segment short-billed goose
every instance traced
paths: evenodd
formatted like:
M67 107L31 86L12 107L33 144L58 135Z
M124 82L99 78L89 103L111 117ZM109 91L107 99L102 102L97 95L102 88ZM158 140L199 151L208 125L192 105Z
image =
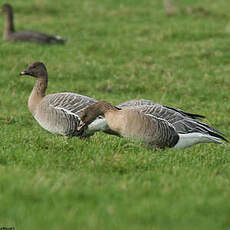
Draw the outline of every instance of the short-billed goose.
M196 114L188 113L184 111L177 108L174 108L159 104L152 101L144 99L139 100L131 100L118 105L116 107L124 109L125 108L132 108L142 112L146 114L149 114L162 119L167 120L171 124L172 124L178 133L183 134L191 133L200 132L207 134L210 132L219 134L225 136L223 133L195 119L198 119L204 118L204 116ZM85 135L86 133L89 135L94 132L102 130L107 133L114 134L109 128L104 117L99 116L95 121L91 123L85 131Z
M30 65L29 65L27 69L21 72L20 75L29 75L35 77L36 81L33 89L30 95L28 102L28 106L30 111L39 124L45 129L52 133L67 136L78 136L77 128L80 122L79 117L82 110L87 106L96 102L96 100L82 95L67 92L45 95L46 90L48 82L48 76L46 68L44 64L40 62L36 62Z
M183 116L178 112L174 113L171 113L159 104L155 112L153 105L149 105L138 107L130 107L122 109L112 106L109 102L100 101L85 108L80 116L80 118L83 123L78 128L79 131L90 125L99 116L104 116L109 129L121 136L128 137L141 140L157 148L173 147L176 148L185 148L200 143L214 143L223 144L223 141L228 141L219 134L223 134L217 130L212 128L207 125L189 117ZM104 132L104 125L102 129ZM172 111L176 112L173 108Z
M15 31L14 24L13 15L13 11L12 6L8 4L4 4L2 7L2 11L5 15L5 25L3 37L4 40L15 41L26 41L47 44L58 43L62 44L66 42L68 40L63 39L58 36L49 35L42 33L34 31Z

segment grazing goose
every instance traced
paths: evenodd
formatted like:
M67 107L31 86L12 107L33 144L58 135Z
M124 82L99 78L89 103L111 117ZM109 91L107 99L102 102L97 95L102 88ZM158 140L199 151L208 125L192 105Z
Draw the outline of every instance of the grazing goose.
M162 112L158 109L157 113L153 113L154 107L145 106L141 109L133 107L130 107L122 109L112 106L109 102L100 101L85 108L80 116L80 118L83 123L78 127L78 131L80 131L89 125L99 116L104 116L109 129L121 136L138 139L157 148L173 147L176 148L185 148L200 143L214 143L223 144L223 141L229 142L219 134L223 134L205 124L188 117L186 118L180 119L176 116L169 113L165 116L163 106L161 106ZM163 118L167 116L167 119Z
M197 128L197 124L200 123L200 125L205 126L205 127L203 131L206 132L205 129L207 128L206 125L194 119L200 119L205 117L201 115L184 112L184 111L177 108L174 108L162 105L154 102L150 100L142 99L139 100L130 100L116 106L117 107L121 109L128 108L132 109L130 108L136 109L146 114L149 114L166 120L175 127L176 131L183 134L188 133ZM108 126L104 117L100 116L91 123L85 131L84 133L90 135L95 132L101 130L107 133L112 134L116 134L110 130ZM224 134L217 130L211 128L212 131L219 133L223 136Z
M4 40L15 41L26 41L39 43L48 44L58 43L62 44L68 41L57 36L54 36L41 33L33 31L15 31L14 27L13 14L13 10L10 4L4 4L2 8L2 11L5 15L5 25L3 37Z
M91 98L77 94L73 93L68 93L66 92L62 93L50 94L46 96L45 93L47 87L48 81L48 76L46 68L44 64L40 62L36 62L28 66L26 70L21 72L20 75L29 75L35 77L36 81L33 89L30 95L28 102L28 106L30 111L39 124L45 129L52 133L71 137L79 135L77 128L80 122L79 117L81 110L87 106L98 101Z

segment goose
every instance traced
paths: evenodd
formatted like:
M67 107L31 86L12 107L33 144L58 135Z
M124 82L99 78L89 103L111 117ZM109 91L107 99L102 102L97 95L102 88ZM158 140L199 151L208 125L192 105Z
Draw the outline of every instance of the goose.
M198 123L197 119L201 119L206 118L202 115L196 114L186 112L180 109L167 106L156 103L150 100L142 99L138 99L140 100L130 100L122 103L116 106L120 109L129 108L137 109L138 110L146 114L150 114L157 117L164 119L165 119L172 124L173 124L177 132L185 134L186 133L190 133L190 130L194 130ZM96 132L101 130L106 133L111 134L118 135L111 130L110 130L106 122L106 119L102 116L98 116L88 127L87 129L84 129L84 134L91 135ZM218 132L222 135L225 135L219 131L212 128L214 132ZM200 123L201 127L206 125L204 123ZM202 131L206 132L205 130Z
M97 100L79 94L67 92L58 93L46 95L45 94L47 88L48 80L48 75L46 67L42 62L35 62L27 67L27 69L21 72L20 75L29 75L35 78L36 80L35 84L29 98L28 103L28 107L33 116L40 125L46 130L54 134L62 135L67 137L78 136L77 127L79 126L80 122L79 116L82 110L87 106L97 102Z
M82 112L80 116L81 123L77 129L80 131L86 129L99 116L104 116L108 128L118 135L129 138L142 141L154 147L163 149L167 147L172 148L184 148L192 146L199 143L215 143L224 145L223 141L228 142L228 140L222 136L223 133L205 124L190 117L199 116L199 115L186 114L182 116L177 110L172 109L171 113L163 106L158 104L144 105L138 107L132 106L122 109L107 102L103 101L99 101L86 107ZM104 132L104 125L102 129Z
M9 4L4 4L2 7L2 11L5 15L5 26L3 35L3 39L9 41L24 41L40 43L47 44L52 44L56 43L63 44L68 40L63 39L58 36L49 35L42 33L34 31L15 31L14 25L13 14L13 9L11 5Z

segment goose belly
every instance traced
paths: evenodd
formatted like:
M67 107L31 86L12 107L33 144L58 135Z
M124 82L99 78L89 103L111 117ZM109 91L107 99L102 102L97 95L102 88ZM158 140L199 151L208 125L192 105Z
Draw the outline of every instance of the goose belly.
M68 136L72 136L76 130L76 126L74 122L69 121L65 119L58 121L54 119L41 119L40 117L36 116L34 116L34 117L41 127L50 132L51 133L59 135Z

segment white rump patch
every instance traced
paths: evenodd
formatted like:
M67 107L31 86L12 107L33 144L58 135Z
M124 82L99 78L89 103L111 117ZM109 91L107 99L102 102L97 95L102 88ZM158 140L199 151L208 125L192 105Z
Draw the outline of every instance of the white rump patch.
M225 145L221 140L220 138L214 137L207 134L197 133L190 133L186 134L177 134L179 135L179 139L177 143L173 148L184 148L189 147L196 144L201 143L216 143L220 144Z

